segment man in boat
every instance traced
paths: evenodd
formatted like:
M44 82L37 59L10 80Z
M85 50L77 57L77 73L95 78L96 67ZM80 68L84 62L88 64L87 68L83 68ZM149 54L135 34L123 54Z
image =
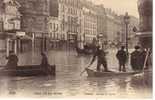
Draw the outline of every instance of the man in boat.
M97 71L101 71L100 68L101 65L103 65L104 69L104 71L108 71L107 62L105 55L106 57L106 52L105 54L104 50L101 50L103 49L99 46L97 46L97 48L95 52L94 53L93 59L92 60L89 66L92 65L95 60L96 56L97 58Z
M117 52L116 56L119 62L119 71L121 71L126 72L125 63L126 65L127 56L127 52L123 49L125 49L125 46L123 46L120 48L122 49Z
M141 58L142 54L141 56L140 47L139 46L135 46L135 52L134 50L131 54L131 66L134 71L141 70L142 70L143 67L141 63L143 62Z
M16 54L12 51L10 51L9 54L9 56L5 58L8 60L8 61L6 65L7 68L12 69L16 69L18 64L18 58Z
M40 66L41 64L41 69L42 67L44 71L47 72L49 71L49 65L47 57L45 53L43 51L41 54L42 58L41 62Z

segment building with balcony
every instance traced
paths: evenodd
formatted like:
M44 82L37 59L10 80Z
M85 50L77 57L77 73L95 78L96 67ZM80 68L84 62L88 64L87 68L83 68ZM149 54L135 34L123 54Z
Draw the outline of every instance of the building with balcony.
M60 43L61 41L65 41L65 36L64 35L66 34L61 34L60 30L61 32L60 27L60 20L59 22L58 17L49 17L48 26L49 35L50 39L50 47L52 48L56 48L60 47Z
M81 17L82 9L81 0L59 0L59 13L60 29L60 33L65 35L61 35L66 37L64 37L68 42L68 43L72 45L73 44L74 46L76 42L81 33L81 20L82 22Z
M10 50L15 51L13 52L17 53L17 41L16 32L20 30L21 28L21 23L20 18L21 20L21 15L19 11L20 4L15 0L3 0L1 4L1 12L2 10L1 14L2 13L1 17L2 29L1 33L2 33L3 40L1 41L3 45L1 45L1 49L5 50L7 53L8 56ZM3 41L4 39L5 41L5 42Z

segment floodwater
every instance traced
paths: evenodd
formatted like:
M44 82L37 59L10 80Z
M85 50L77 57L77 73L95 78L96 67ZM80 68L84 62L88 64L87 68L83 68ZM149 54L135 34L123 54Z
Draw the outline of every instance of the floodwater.
M45 77L0 77L0 97L80 97L101 98L152 98L152 80L151 76L152 74L145 75L145 78L143 74L135 76L125 77L123 76L119 77L93 78L89 78L87 77L87 73L83 73L80 77L80 74L89 63L92 58L92 56L77 56L76 52L72 51L64 51L55 50L48 52L47 56L50 64L55 64L56 66L56 77L54 78L49 76ZM39 64L41 59L40 58L39 53L35 52L35 53L31 52L19 55L19 65L38 64ZM109 52L107 56L109 69L112 70L118 70L117 60L116 60L115 56L116 50L109 50ZM4 65L5 63L1 55L1 58L0 63ZM94 69L95 69L96 62L89 68ZM128 67L127 70L130 71L130 67Z

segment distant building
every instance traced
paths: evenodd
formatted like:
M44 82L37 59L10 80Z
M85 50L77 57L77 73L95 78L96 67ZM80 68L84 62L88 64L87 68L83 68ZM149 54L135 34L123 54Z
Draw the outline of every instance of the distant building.
M82 31L84 38L84 43L88 43L88 44L92 43L94 39L97 39L97 15L96 11L95 6L92 2L87 1L83 1L83 6L82 21Z
M65 36L65 41L66 39L69 43L74 44L75 44L76 40L77 40L78 36L81 32L81 15L82 9L81 0L59 0L59 17L61 34L65 34L62 36Z
M49 35L50 39L50 47L54 47L53 48L57 47L60 41L63 40L64 40L64 36L63 35L65 34L61 34L60 29L60 20L59 22L58 17L49 17L48 26Z
M109 44L118 44L116 43L120 42L120 38L119 38L122 31L122 27L120 18L119 17L115 12L108 8L105 9L106 13L106 21L105 19L106 28L107 40Z
M107 40L106 26L106 12L104 6L105 5L96 5L97 20L97 37L99 41L99 43L103 46L106 44Z
M130 16L128 28L128 39L129 47L132 48L137 44L138 44L138 38L136 36L136 31L135 33L133 29L136 28L137 28L137 31L139 26L139 22L138 18L137 18L133 16L128 15ZM120 33L122 33L120 37L121 37L121 43L125 44L126 42L126 29L124 21L124 16L122 15L120 16L122 23L122 32Z

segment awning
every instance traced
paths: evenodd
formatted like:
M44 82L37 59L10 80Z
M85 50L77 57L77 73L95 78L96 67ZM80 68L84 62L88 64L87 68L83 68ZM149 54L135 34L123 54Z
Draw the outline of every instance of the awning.
M26 35L22 36L18 36L19 39L24 40L32 40L32 37L28 36L29 35Z
M139 32L135 34L137 35L135 36L142 37L152 37L152 32Z
M89 34L85 34L85 37L96 38L96 35Z

